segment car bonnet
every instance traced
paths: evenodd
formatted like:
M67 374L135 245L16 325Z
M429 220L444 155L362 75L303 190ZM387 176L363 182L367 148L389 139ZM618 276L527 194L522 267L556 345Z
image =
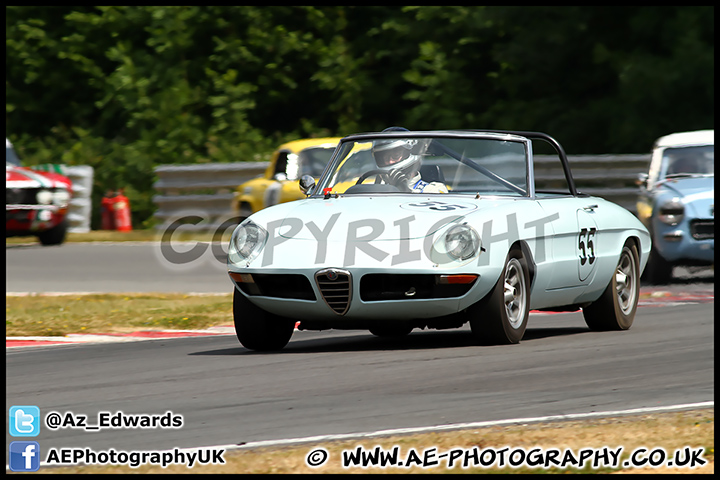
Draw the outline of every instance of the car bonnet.
M24 167L6 165L6 188L70 188L70 183L68 179L58 175L35 171Z
M671 191L676 195L684 197L686 202L695 199L708 197L710 198L714 197L714 176L706 177L677 178L667 179L662 183L661 187Z
M314 240L324 238L329 242L343 242L352 240L365 241L401 240L422 238L431 235L451 223L463 221L466 216L478 209L477 203L466 197L445 195L441 199L436 196L402 196L388 195L384 196L343 197L324 199L307 199L289 203L286 208L276 209L276 215L270 215L273 208L260 212L254 216L267 229L273 229L276 235L299 239Z

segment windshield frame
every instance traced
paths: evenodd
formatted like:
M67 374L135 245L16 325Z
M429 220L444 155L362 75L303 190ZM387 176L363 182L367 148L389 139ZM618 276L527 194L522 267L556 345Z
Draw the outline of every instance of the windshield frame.
M539 132L527 132L496 130L450 130L448 131L407 131L373 132L353 134L342 138L338 144L329 163L318 180L315 187L309 197L323 197L329 194L327 186L333 174L347 155L341 155L346 149L348 143L364 143L379 139L404 138L421 138L485 140L518 142L523 145L526 167L526 187L519 196L513 198L536 198L533 165L533 156L532 139L538 139L547 142L555 149L560 159L568 183L569 193L573 196L578 196L563 147L553 138L546 134ZM465 163L460 154L456 155L450 155L460 162ZM479 165L467 165L483 174ZM466 191L467 192L453 192L464 195L477 195ZM339 193L342 197L345 193ZM356 195L368 195L362 193Z

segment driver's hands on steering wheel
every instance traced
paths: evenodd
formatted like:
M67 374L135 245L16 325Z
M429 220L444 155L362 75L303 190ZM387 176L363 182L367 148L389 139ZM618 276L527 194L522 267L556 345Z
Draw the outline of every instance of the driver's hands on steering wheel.
M409 190L408 182L409 180L407 176L403 172L401 169L394 169L389 172L388 177L388 182L391 184L396 186L402 190L407 191Z

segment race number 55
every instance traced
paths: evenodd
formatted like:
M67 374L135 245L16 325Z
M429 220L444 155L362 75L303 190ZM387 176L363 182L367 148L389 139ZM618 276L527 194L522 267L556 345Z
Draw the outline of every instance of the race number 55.
M593 264L596 257L594 245L593 241L597 230L594 226L591 228L585 228L581 229L578 239L578 247L580 251L580 264L585 265L586 263Z

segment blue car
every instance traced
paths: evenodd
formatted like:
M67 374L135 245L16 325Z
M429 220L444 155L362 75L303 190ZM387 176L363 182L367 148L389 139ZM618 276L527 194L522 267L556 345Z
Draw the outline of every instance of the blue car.
M705 266L714 264L714 130L676 133L659 138L654 144L649 172L639 177L640 190L637 206L638 216L652 235L652 251L643 277L648 283L663 284L670 282L674 265Z

